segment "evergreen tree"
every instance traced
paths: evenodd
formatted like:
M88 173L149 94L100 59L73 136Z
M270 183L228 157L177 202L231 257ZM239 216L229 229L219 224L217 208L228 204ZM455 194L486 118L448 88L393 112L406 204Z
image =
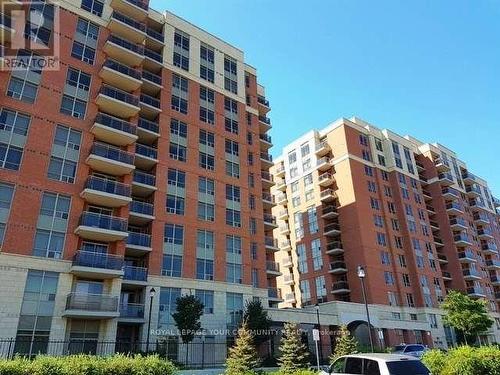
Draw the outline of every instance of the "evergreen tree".
M248 328L252 331L254 343L257 347L261 344L265 342L269 339L269 332L271 325L271 320L269 317L267 311L263 307L260 299L250 301L246 304L243 319L248 323Z
M285 323L283 336L280 345L280 351L281 355L278 361L281 373L286 374L290 374L296 371L309 367L309 352L306 346L301 342L301 335L296 323Z
M346 325L342 325L338 331L335 344L335 348L333 352L330 357L330 362L332 363L338 358L345 355L353 354L357 353L357 344L358 346L357 340L353 337L348 329Z
M225 375L238 375L251 374L260 364L256 350L253 344L253 338L247 322L244 320L241 327L238 331L238 336L236 339L235 345L229 349L229 355L226 361L226 368Z
M201 327L200 319L204 312L204 306L196 296L192 295L187 295L177 298L177 306L176 310L172 315L180 335L183 343L188 344L193 341L194 337ZM186 345L186 362L187 364L189 353L189 346Z

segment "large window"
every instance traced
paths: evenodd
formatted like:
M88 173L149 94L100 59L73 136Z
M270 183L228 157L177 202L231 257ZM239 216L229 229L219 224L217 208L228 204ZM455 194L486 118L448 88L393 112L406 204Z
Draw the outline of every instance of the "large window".
M181 288L166 288L162 287L160 290L159 315L158 320L158 326L161 327L170 326L174 324L174 321L172 315L176 310L177 306L177 300L181 295Z
M71 53L71 56L88 64L93 65L95 61L95 57L99 30L99 26L85 19L79 18L77 25ZM95 0L83 0L82 5L83 8L84 3L89 3L96 4L102 13L102 3ZM97 4L101 4L100 8Z
M64 182L75 183L77 164L79 156L81 137L81 132L59 124L56 128L56 132L54 138L48 172L48 178Z
M174 66L178 67L184 70L189 71L189 57L190 43L190 39L189 35L179 30L175 30L174 35L174 43L173 62Z
M9 109L2 108L0 111L0 131L2 134L2 138L0 141L0 167L5 169L18 170L20 167L27 135L31 120L31 117Z
M7 96L29 103L34 103L36 98L39 84L40 84L42 70L33 68L33 67L39 65L32 61L40 58L40 57L27 50L21 50L18 52L17 59L21 62L20 67L12 72L7 91ZM21 66L26 68L21 69Z

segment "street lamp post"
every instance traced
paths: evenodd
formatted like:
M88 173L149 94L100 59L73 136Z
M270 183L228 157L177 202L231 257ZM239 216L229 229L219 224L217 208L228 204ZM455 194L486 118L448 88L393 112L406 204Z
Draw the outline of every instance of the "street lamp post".
M367 318L368 327L369 333L369 337L371 352L374 352L374 347L372 335L372 330L369 312L365 289L364 280L366 276L366 274L365 270L363 266L359 265L357 269L357 273L361 283L363 300L364 302Z
M320 338L318 342L319 346L319 355L321 363L322 361L322 349L321 334L320 315L320 306L317 302L315 306L317 318L317 328L320 334Z
M146 352L149 352L149 348L150 332L151 322L152 310L153 300L156 293L155 289L153 288L152 287L149 293L150 299L149 311L148 324L147 329Z

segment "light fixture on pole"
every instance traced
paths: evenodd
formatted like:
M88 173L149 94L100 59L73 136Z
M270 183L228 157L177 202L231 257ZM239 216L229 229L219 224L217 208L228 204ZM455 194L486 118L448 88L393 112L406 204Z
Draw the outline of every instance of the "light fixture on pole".
M320 334L320 338L321 337L321 333L320 316L320 307L319 303L316 303L315 307L317 319L317 328ZM322 357L322 347L321 338L318 342L319 348L319 354L320 360L322 363L323 358Z
M148 322L147 331L146 350L146 352L149 352L149 348L150 332L151 322L152 310L153 300L155 296L156 292L154 288L151 288L149 294L150 299L149 312Z
M368 329L369 337L371 352L374 352L374 348L372 334L372 329L369 312L365 289L364 280L366 277L366 272L363 266L359 265L358 264L357 270L357 274L361 282L363 300L365 307L367 317Z

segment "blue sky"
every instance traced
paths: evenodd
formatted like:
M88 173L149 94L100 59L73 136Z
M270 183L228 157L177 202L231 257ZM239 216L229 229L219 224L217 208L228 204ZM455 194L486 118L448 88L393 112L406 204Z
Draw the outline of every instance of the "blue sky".
M257 68L260 82L264 85L272 107L270 115L274 127L271 132L275 146L272 150L276 156L285 144L312 128L321 128L337 118L355 115L383 128L388 128L400 134L410 134L426 142L439 142L456 151L473 172L487 179L495 195L500 196L500 169L497 165L496 148L499 144L500 128L500 0L456 1L395 1L319 0L300 1L294 0L152 0L152 7L158 10L166 8L245 51L246 61Z

